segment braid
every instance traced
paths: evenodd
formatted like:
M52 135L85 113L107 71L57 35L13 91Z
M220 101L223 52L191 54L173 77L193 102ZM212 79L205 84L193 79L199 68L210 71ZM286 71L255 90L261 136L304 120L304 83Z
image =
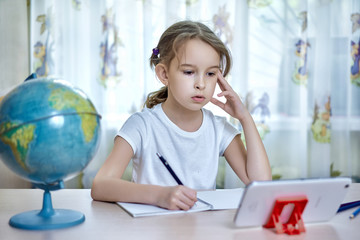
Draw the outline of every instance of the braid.
M147 108L151 108L160 103L165 102L168 96L168 93L167 86L165 86L160 89L160 90L150 93L147 97L147 99L145 103L144 104Z

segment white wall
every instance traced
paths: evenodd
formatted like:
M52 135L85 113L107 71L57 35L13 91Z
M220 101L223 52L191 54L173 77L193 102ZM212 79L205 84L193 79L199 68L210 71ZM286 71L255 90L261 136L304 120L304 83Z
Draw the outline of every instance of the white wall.
M20 83L29 75L28 36L28 27L27 0L0 0L0 96L2 96L16 85ZM25 188L31 185L27 182L18 177L13 173L0 161L0 188Z

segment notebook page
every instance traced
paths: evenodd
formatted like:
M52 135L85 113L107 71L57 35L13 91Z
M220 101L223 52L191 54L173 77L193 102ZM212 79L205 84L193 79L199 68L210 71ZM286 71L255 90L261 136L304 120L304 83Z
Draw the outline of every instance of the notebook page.
M131 215L131 216L135 217L150 216L163 215L181 213L192 212L196 212L209 210L213 207L212 206L202 201L197 201L193 207L189 210L188 211L176 210L170 210L162 208L152 205L143 204L131 203L118 202L116 203Z
M212 210L237 209L244 191L244 188L237 188L233 189L219 189L211 191L198 191L197 196L201 199L207 202L213 206Z

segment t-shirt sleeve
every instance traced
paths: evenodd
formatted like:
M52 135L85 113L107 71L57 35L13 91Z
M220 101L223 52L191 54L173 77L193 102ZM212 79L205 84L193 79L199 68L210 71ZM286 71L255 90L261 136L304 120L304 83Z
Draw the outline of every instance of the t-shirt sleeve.
M234 126L230 123L224 118L222 119L224 126L221 142L220 145L220 153L219 151L220 156L223 156L225 151L236 135L241 134L241 132Z
M134 114L128 118L119 131L118 130L117 136L119 136L126 140L130 145L132 148L135 155L140 147L144 139L146 138L145 133L145 128L144 119L138 114L136 113Z

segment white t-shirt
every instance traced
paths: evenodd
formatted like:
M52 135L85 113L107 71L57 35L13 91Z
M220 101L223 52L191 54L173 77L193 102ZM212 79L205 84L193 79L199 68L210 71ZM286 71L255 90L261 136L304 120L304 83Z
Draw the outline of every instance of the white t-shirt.
M150 109L144 108L142 112L138 112L134 114L127 120L119 131L117 135L125 139L131 146L134 152L132 177L134 182L144 184L151 184L165 186L173 186L178 184L157 156L156 153L161 154L167 161L173 170L184 185L197 190L206 189L215 189L219 158L224 152L235 136L240 133L237 129L228 122L224 117L214 116L212 112L206 109L202 109L203 115L203 121L201 126L196 132L188 132L181 129L170 120L163 111L161 105L163 104L159 104Z

